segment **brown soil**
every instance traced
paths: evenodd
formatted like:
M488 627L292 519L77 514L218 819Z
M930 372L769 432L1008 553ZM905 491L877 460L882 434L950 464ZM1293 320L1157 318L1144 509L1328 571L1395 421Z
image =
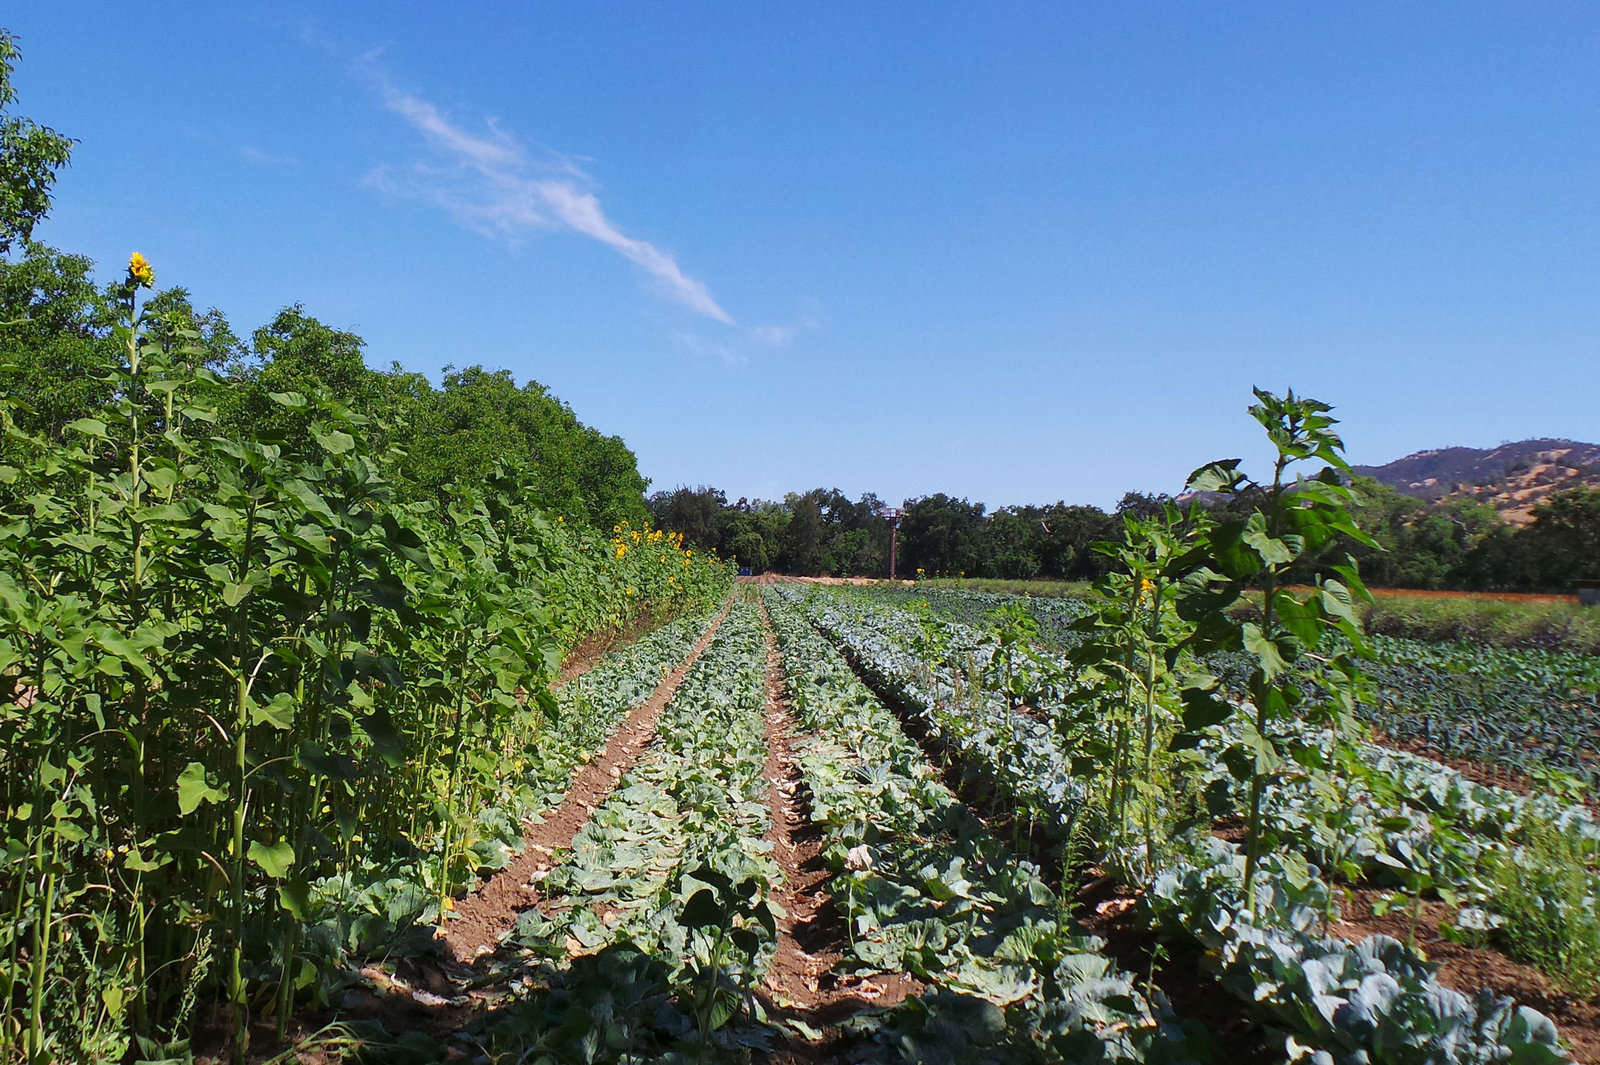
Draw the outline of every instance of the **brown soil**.
M774 1062L842 1062L845 1049L833 1025L864 1009L891 1007L924 990L924 984L906 973L880 974L865 979L834 972L842 958L847 931L829 890L831 875L821 857L821 833L812 829L803 782L789 743L792 727L780 654L763 606L762 615L767 654L767 732L769 754L764 773L769 783L768 797L774 858L784 873L779 902L788 915L779 921L776 951L761 991L770 1013L778 1022L794 1018L825 1034L821 1045L793 1047L768 1059Z
M564 656L557 678L551 685L552 689L560 687L590 670L611 651L627 647L668 619L647 609L643 609L622 626L592 633L577 644Z
M1561 991L1540 970L1513 960L1493 948L1467 946L1444 939L1439 932L1439 925L1456 917L1456 910L1440 902L1424 902L1415 927L1415 948L1438 967L1436 976L1440 983L1469 995L1486 988L1536 1009L1553 1019L1578 1062L1600 1063L1600 996L1584 998ZM1372 934L1386 934L1406 943L1412 932L1410 908L1374 917L1371 905L1386 892L1369 886L1353 889L1340 920L1329 929L1331 934L1351 942Z
M860 586L875 585L913 586L916 582L912 580L892 580L866 577L796 576L772 573L765 573L757 576L741 576L736 579L740 582L759 585L783 583Z
M1576 603L1576 595L1527 593L1496 593L1469 591L1370 588L1371 593L1378 598L1425 598L1470 599L1488 601L1531 603Z
M510 929L520 912L534 905L540 896L529 882L552 867L554 852L568 848L591 814L612 791L618 778L629 770L653 738L658 717L691 667L708 645L731 604L731 599L707 628L685 659L666 677L645 702L634 708L608 741L603 751L576 773L561 805L525 830L523 852L504 869L485 882L480 889L457 902L453 919L446 925L443 938L447 953L458 962L470 963L481 955L492 951L500 936Z

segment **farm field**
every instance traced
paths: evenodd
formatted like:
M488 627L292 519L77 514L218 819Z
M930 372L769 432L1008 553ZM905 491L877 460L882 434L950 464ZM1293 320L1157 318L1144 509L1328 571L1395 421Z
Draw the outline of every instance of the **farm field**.
M1550 1062L1600 1059L1600 821L1590 805L1599 667L1590 655L1367 637L1355 622L1355 572L1308 589L1274 585L1295 554L1289 542L1180 512L1129 522L1110 576L1062 598L832 582L745 582L671 533L617 521L609 536L551 521L509 493L447 508L393 497L363 424L323 404L300 451L184 432L204 416L209 382L165 365L162 379L194 396L127 477L80 444L29 440L27 533L6 538L6 649L18 713L4 720L13 756L36 771L9 776L7 1019L0 1049L13 1060L624 1062L661 1061L1105 1061ZM1267 502L1300 547L1338 520L1338 492L1278 491ZM1315 429L1316 403L1262 395L1263 412ZM140 409L124 404L125 422L78 425L85 437L139 436ZM165 364L130 331L128 376ZM187 491L164 472L181 458L208 472Z
M1371 654L1365 665L1374 689L1359 707L1360 717L1390 740L1441 756L1470 763L1502 780L1545 779L1548 769L1571 775L1593 794L1600 777L1600 656L1566 651L1526 650L1375 635L1368 637ZM1003 594L915 588L873 590L882 601L920 607L939 616L982 629L993 626L995 617L1009 610L1024 609L1036 624L1039 644L1062 652L1080 644L1083 636L1071 627L1089 611L1082 597L1020 598ZM1217 656L1209 662L1215 671L1241 689L1249 666L1241 656Z
M1428 759L1361 746L1367 776L1333 776L1329 795L1289 783L1269 806L1276 847L1257 878L1254 915L1242 899L1243 856L1225 818L1205 817L1158 841L1137 824L1107 832L1104 773L1084 772L1070 737L1041 716L1051 704L1014 706L988 670L1004 647L993 633L884 604L849 588L748 587L711 621L700 652L649 723L652 736L604 793L585 797L585 816L526 870L498 934L466 946L448 921L445 953L369 970L356 997L388 1034L367 1031L368 1051L483 1060L812 1060L1199 1061L1220 1050L1272 1061L1301 1046L1343 1061L1560 1060L1556 1027L1536 1005L1567 1021L1561 1033L1592 1055L1596 1013L1536 969L1503 954L1505 918L1486 879L1503 859L1522 860L1535 824L1559 824L1587 845L1590 906L1600 825L1582 808L1479 785ZM596 695L633 676L629 698L644 700L651 680L671 673L693 624L647 639L572 682ZM1238 789L1225 770L1203 772L1194 784L1203 795Z
M1600 1065L1600 474L1581 312L1592 160L1575 151L1600 11L1547 20L1337 6L1159 13L1111 4L837 8L521 5L443 20L422 4L275 10L19 4L0 33L0 1065ZM1342 405L1267 387L1300 374ZM1243 404L1253 441L1222 422Z

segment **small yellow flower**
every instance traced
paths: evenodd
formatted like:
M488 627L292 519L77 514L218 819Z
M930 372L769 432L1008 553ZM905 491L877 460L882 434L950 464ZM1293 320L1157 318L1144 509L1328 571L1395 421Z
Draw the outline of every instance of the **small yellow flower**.
M154 276L152 267L148 260L140 253L134 252L130 258L128 266L128 282L137 288L144 288L153 287Z
M626 590L626 595L632 596L636 594L635 588L629 587Z

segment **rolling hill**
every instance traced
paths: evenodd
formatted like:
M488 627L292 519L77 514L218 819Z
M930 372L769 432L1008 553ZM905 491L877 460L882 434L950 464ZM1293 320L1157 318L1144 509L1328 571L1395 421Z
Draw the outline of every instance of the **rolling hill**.
M1506 520L1521 525L1530 520L1532 507L1555 491L1578 486L1600 487L1600 445L1564 439L1545 438L1506 443L1490 449L1455 447L1417 452L1380 466L1353 466L1355 474L1372 477L1405 494L1433 502L1451 495L1467 495L1494 506Z

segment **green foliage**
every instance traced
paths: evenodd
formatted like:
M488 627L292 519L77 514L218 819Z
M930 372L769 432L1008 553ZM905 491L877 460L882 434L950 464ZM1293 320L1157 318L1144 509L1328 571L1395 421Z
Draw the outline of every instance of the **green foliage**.
M1192 593L1196 568L1205 558L1204 544L1214 528L1198 506L1185 515L1169 502L1145 519L1126 511L1124 540L1095 545L1114 565L1086 600L1087 612L1070 627L1080 638L1067 654L1077 674L1068 698L1069 712L1057 714L1057 727L1072 735L1088 734L1077 744L1086 775L1104 782L1104 813L1111 855L1139 855L1139 869L1123 870L1132 880L1146 879L1156 865L1158 849L1171 830L1165 812L1178 809L1172 798L1174 759L1166 750L1175 731L1212 725L1224 708L1203 685L1180 692L1187 643L1193 640L1205 617L1186 608L1185 593Z
M34 226L47 214L56 172L69 161L73 140L10 112L17 96L11 82L13 66L19 55L14 34L0 29L0 256L8 253L17 241L30 241Z
M20 429L57 437L67 424L108 402L112 391L99 370L116 351L111 329L116 317L115 303L95 287L90 277L92 263L85 257L66 254L28 240L19 259L0 259L0 390L12 397L12 417ZM13 446L0 442L0 454Z
M420 399L398 414L406 423L395 434L408 455L403 475L421 495L434 496L447 486L485 480L499 464L536 472L527 485L532 501L547 510L604 529L621 522L644 522L643 492L648 482L638 474L634 456L618 438L605 436L579 422L569 407L552 397L542 385L530 381L519 389L508 372L489 372L477 366L446 373L441 388L435 392L419 382Z
M1343 733L1355 706L1360 671L1351 652L1316 655L1325 633L1340 632L1357 652L1363 647L1353 610L1355 601L1367 595L1352 563L1330 567L1343 581L1319 578L1315 588L1301 596L1284 586L1293 565L1343 535L1359 542L1371 542L1348 518L1352 492L1345 479L1348 470L1327 404L1288 393L1284 398L1255 388L1258 403L1250 408L1277 452L1271 484L1256 484L1239 471L1238 459L1203 466L1190 477L1190 489L1246 498L1245 514L1208 529L1197 546L1179 614L1197 625L1187 645L1194 653L1242 649L1252 665L1246 688L1252 706L1239 740L1222 755L1236 775L1251 782L1244 894L1254 908L1253 879L1266 846L1261 809L1268 787L1294 763L1314 774L1325 768L1323 751L1296 740L1283 726L1303 713L1307 684L1319 684L1330 696L1306 706ZM1232 717L1232 704L1214 695L1215 680L1200 679L1190 685L1183 698L1204 727ZM1259 620L1237 619L1227 612L1247 582L1261 586L1263 604ZM1312 478L1285 479L1290 468L1307 460L1325 463Z
M59 942L72 941L108 976L99 1027L163 1044L181 1039L198 994L221 1002L234 1014L239 1052L252 1002L271 1001L281 1022L300 994L320 994L317 972L386 943L363 932L331 941L306 934L328 898L388 882L389 936L436 915L485 859L491 809L514 792L516 759L550 724L547 688L561 650L589 629L702 601L726 587L727 567L671 550L626 552L586 526L548 521L504 478L460 489L446 505L397 498L376 456L369 422L326 393L267 392L270 409L257 436L217 429L230 388L205 366L209 352L176 305L162 318L137 313L132 280L117 289L124 316L114 333L122 358L99 367L107 395L57 436L24 428L9 400L0 406L7 442L0 478L0 736L11 758L0 799L9 815L0 886L17 903L0 929L0 971L28 1026L0 1029L0 1055L20 1043L30 1060L64 1051L58 1024L74 1015Z
M1516 649L1541 650L1600 656L1600 611L1571 602L1497 600L1492 598L1391 596L1378 593L1363 617L1363 627L1368 634Z
M1526 827L1521 852L1500 856L1491 869L1490 878L1494 910L1502 922L1495 934L1512 954L1538 967L1564 988L1585 997L1600 991L1600 843L1572 828L1538 821Z
M985 511L984 505L937 494L908 502L900 533L904 554L904 572L916 569L943 576L979 575Z

